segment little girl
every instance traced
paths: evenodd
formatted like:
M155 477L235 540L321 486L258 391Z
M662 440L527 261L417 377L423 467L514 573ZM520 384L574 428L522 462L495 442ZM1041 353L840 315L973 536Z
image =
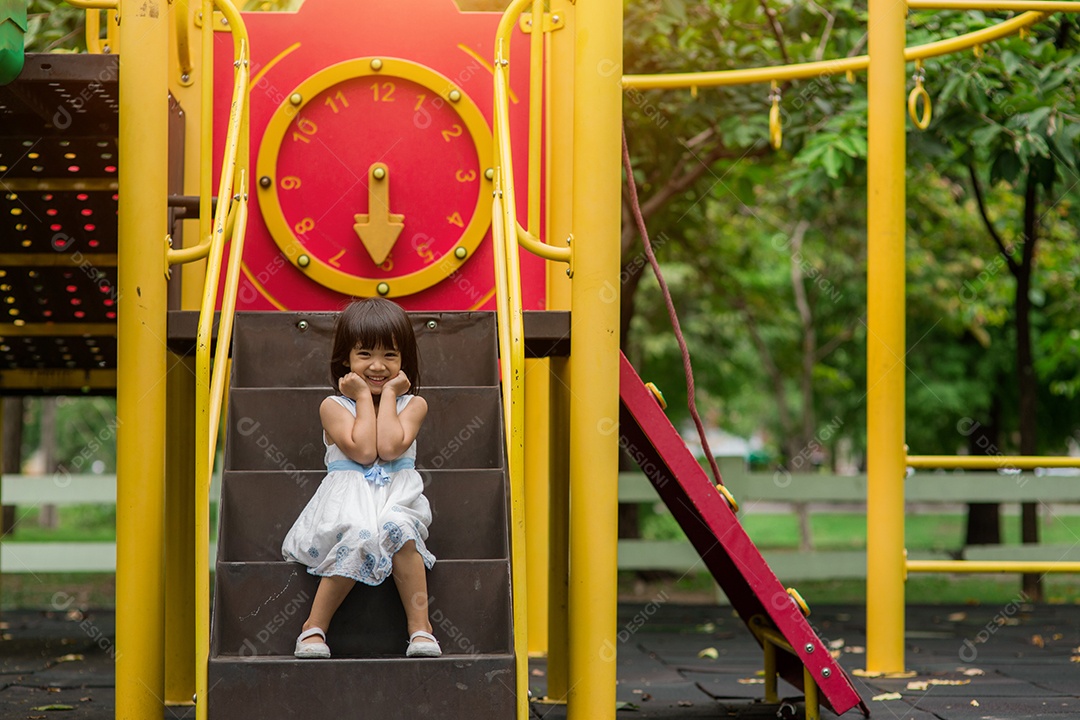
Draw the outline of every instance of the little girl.
M436 561L424 544L432 517L421 476L415 471L416 437L428 410L425 399L414 394L419 384L417 343L408 316L398 305L382 298L370 298L352 302L337 319L330 365L332 385L340 394L327 397L320 406L327 475L282 542L283 558L308 565L308 572L321 577L310 613L296 642L296 658L329 658L326 631L334 613L357 581L378 586L391 572L406 611L409 635L408 657L438 657L442 651L431 631L427 603L426 572Z

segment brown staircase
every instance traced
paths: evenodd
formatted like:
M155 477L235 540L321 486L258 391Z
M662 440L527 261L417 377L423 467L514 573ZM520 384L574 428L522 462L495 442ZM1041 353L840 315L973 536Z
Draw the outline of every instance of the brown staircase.
M353 716L360 711L373 717L473 717L480 708L495 718L513 718L515 702L506 482L494 315L487 313L412 313L421 355L421 392L431 408L419 437L417 462L434 515L428 546L439 560L428 575L432 625L445 653L440 659L407 659L405 614L392 581L373 588L358 584L336 614L327 638L335 657L329 660L297 660L292 657L294 643L314 596L318 580L300 565L281 561L281 540L324 476L318 407L329 393L328 362L335 313L245 313L237 316L220 513L220 527L209 667L209 712L211 718Z

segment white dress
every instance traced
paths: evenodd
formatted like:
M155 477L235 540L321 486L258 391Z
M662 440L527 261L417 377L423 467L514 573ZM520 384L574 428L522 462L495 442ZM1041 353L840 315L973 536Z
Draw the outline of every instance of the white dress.
M328 473L284 539L282 547L283 559L307 564L309 573L321 576L344 576L369 585L381 584L392 571L392 557L406 542L413 540L427 568L431 569L436 559L426 548L425 542L432 517L429 502L423 494L423 480L415 468L416 440L399 459L388 462L378 461L370 466L363 466L349 459L336 445L328 443L323 432ZM331 396L355 416L355 402L343 396ZM399 414L414 396L407 394L396 399Z

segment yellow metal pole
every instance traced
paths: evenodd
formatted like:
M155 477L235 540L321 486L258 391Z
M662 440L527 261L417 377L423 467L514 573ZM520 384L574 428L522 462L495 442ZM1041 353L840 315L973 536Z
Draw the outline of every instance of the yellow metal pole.
M729 86L799 79L810 79L822 76L864 71L868 66L869 57L860 56L778 66L741 69L726 71L712 71L642 75L627 75L623 77L623 87L639 89L677 89L681 88ZM965 50L1009 36L1044 19L1047 14L1039 12L1027 12L989 27L961 35L909 48L904 52L907 62L935 57Z
M195 687L195 618L192 600L195 593L195 518L194 489L195 459L192 449L195 445L195 358L178 356L170 353L167 377L166 499L165 624L165 700L167 705L191 705Z
M569 686L568 590L569 558L569 428L570 384L569 359L564 357L551 357L549 460L551 473L549 481L549 573L547 607L548 622L547 701L566 703Z
M999 456L907 456L906 461L907 465L913 468L930 469L974 469L994 470L1006 468L1021 469L1052 468L1080 468L1080 458L1060 456Z
M544 536L548 578L544 595L530 594L530 612L543 613L544 642L547 655L547 700L565 702L568 688L567 663L568 522L569 480L568 471L569 419L569 372L567 358L550 358L546 364L548 382L547 487L548 493L546 526ZM573 74L573 6L566 0L551 3L550 12L563 18L564 30L547 35L547 62L544 69L548 101L545 106L545 186L547 236L553 243L562 244L572 231L573 84L567 80ZM547 310L570 310L570 282L563 264L547 263Z
M618 450L619 302L621 175L621 146L622 2L618 0L580 0L576 6L574 95L574 158L573 165L574 273L571 291L572 319L570 370L573 381L570 405L570 508L569 671L568 720L599 720L615 717L616 662Z
M874 672L900 672L904 670L905 576L904 538L905 296L905 30L905 5L888 0L869 0L868 145L873 149L868 158L868 277L867 390L868 496L867 527L867 670Z
M119 309L118 318L117 454L116 713L117 720L160 718L164 711L164 508L166 361L166 288L167 180L162 169L168 166L168 4L163 0L120 0L124 53L119 57L118 270Z
M1049 573L1053 572L1072 573L1080 572L1080 562L1070 561L996 561L992 560L982 561L967 560L951 561L912 560L907 562L906 567L909 572L972 573Z
M524 447L527 579L527 590L530 601L528 605L528 651L530 655L543 655L547 653L548 619L546 598L548 594L548 562L549 472L548 442L549 428L549 372L547 359L530 359L525 361L525 436L527 440Z

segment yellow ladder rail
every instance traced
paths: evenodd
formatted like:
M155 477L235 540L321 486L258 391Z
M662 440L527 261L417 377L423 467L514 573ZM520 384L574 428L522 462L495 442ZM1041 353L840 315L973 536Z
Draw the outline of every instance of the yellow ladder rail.
M171 252L171 261L186 261L204 254L208 258L197 334L196 353L196 432L195 543L196 719L205 720L208 712L208 670L210 623L209 554L209 493L215 458L219 422L226 389L226 375L248 211L248 87L250 79L249 42L242 16L230 0L214 0L228 21L235 45L234 84L225 157L222 167L212 233L197 246L198 253ZM211 350L215 309L227 230L232 225L229 261L221 307L214 361L211 366ZM204 119L212 110L212 104L203 104ZM204 67L204 83L211 73ZM208 204L204 183L203 202Z

